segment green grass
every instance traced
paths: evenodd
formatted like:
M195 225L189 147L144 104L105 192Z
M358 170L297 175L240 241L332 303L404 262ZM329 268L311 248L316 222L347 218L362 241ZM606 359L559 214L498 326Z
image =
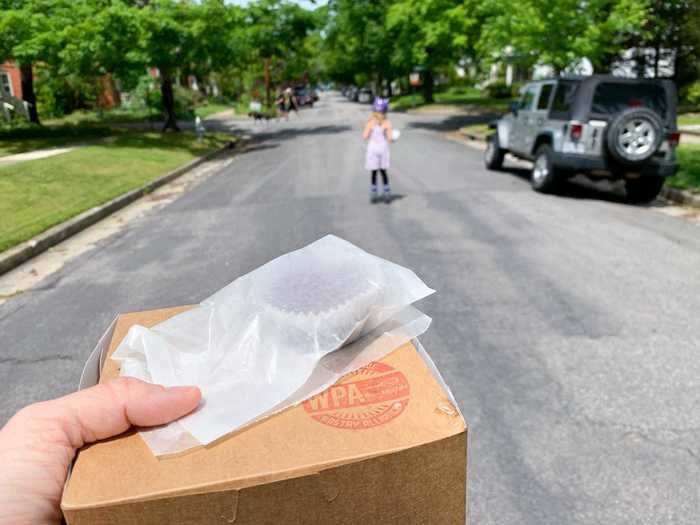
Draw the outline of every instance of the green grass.
M681 145L677 150L677 154L680 167L679 173L667 180L667 185L675 188L688 190L696 192L700 192L700 145Z
M93 111L77 111L65 117L43 120L41 126L27 124L15 127L0 129L0 157L40 149L94 143L106 137L123 133L125 128L124 124L142 122L147 122L151 118L160 123L160 115L150 112L146 109L128 109L118 108L100 113ZM231 109L229 105L218 103L208 103L196 108L195 113L204 119L214 114Z
M204 119L214 114L233 109L233 105L230 105L218 103L210 103L205 105L197 107L195 110L196 115L200 116L200 118Z
M80 144L89 144L115 133L110 128L102 126L78 126L65 124L61 126L25 126L17 128L5 129L0 131L0 157L39 149Z
M509 99L501 99L491 98L487 96L481 91L474 88L452 88L445 91L434 93L435 104L460 106L468 109L481 110L488 112L502 112L508 109ZM405 110L414 107L430 107L430 104L425 104L422 94L417 93L398 97L392 99L391 104L391 108L395 110Z
M208 134L200 145L192 133L125 133L103 143L92 145L59 156L0 167L0 218L0 251L5 250L38 234L45 230L86 210L142 185L203 154L223 146L233 137L226 134Z
M700 125L700 113L687 113L678 116L678 126L691 125Z
M43 119L41 124L52 127L71 125L74 126L105 125L118 124L148 120L151 113L154 117L161 118L155 112L146 108L131 109L123 108L114 108L116 109L107 110L100 112L93 110L80 110L59 118Z

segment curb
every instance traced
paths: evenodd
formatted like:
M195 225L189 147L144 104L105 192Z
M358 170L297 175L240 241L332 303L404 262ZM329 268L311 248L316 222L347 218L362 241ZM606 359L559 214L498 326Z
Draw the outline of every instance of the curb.
M6 273L32 258L44 252L64 240L76 234L111 214L125 207L143 196L172 181L198 166L227 150L235 148L238 143L232 141L228 145L204 155L140 187L119 196L103 204L92 208L64 222L52 227L46 231L0 254L0 275Z
M688 191L668 187L664 186L660 192L660 196L672 202L700 209L700 195L694 194Z

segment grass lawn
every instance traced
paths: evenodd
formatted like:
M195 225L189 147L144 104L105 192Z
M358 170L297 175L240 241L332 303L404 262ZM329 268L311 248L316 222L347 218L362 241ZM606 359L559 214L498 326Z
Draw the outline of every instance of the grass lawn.
M59 156L0 167L0 218L0 251L5 250L40 233L45 230L84 211L140 186L205 153L221 147L233 138L227 134L208 134L203 143L198 144L194 135L190 133L122 133L107 142L91 145Z
M678 126L691 125L700 125L700 113L685 113L687 114L682 114L678 116Z
M31 126L10 129L0 130L0 157L40 149L55 147L90 143L103 138L114 133L110 128L102 126L79 126L65 125L57 127L45 127Z
M0 129L0 157L35 150L55 147L94 143L108 136L125 133L123 124L148 121L150 117L159 123L161 116L144 109L133 110L118 108L100 113L93 111L77 111L67 116L55 119L44 119L41 126L27 125L14 128L8 128ZM195 108L195 113L203 119L220 112L232 109L230 105L215 103L209 103Z
M666 184L671 187L689 190L696 192L700 192L700 145L681 145L677 151L680 168L679 172L673 177L667 179Z
M200 118L204 119L212 115L225 111L232 110L234 106L231 103L230 105L217 103L209 103L202 106L197 107L195 110L196 115L200 116Z
M507 111L509 103L509 99L499 99L487 97L483 92L473 88L452 88L442 92L437 92L434 94L435 104L448 105L463 106L467 108L488 110L490 112L500 112ZM429 107L431 104L425 104L422 94L417 93L414 95L405 95L400 97L392 98L391 103L391 109L398 110L405 110L414 107Z

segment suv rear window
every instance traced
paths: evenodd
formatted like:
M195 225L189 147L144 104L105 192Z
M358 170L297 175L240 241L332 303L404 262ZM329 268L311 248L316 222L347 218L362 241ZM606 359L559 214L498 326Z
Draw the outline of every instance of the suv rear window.
M647 84L630 84L610 82L603 82L596 87L590 113L602 115L611 115L632 107L641 107L651 109L658 113L661 117L665 117L667 109L666 96L662 86Z
M579 83L577 82L561 80L557 84L550 112L550 118L554 119L567 120L571 118L573 104Z

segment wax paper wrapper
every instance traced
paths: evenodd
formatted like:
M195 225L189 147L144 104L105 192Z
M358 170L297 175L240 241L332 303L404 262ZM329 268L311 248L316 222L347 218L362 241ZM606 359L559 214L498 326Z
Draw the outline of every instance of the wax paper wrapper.
M134 325L111 357L121 362L121 373L167 386L196 385L202 390L203 400L197 410L146 439L155 454L179 452L192 446L205 445L244 426L301 401L326 388L341 376L382 356L378 348L387 353L400 345L385 344L392 339L405 342L427 328L430 320L408 305L434 292L410 270L372 255L335 236L327 236L301 249L284 255L239 278L192 309L150 328ZM367 344L384 337L384 344ZM336 361L323 359L333 353Z

